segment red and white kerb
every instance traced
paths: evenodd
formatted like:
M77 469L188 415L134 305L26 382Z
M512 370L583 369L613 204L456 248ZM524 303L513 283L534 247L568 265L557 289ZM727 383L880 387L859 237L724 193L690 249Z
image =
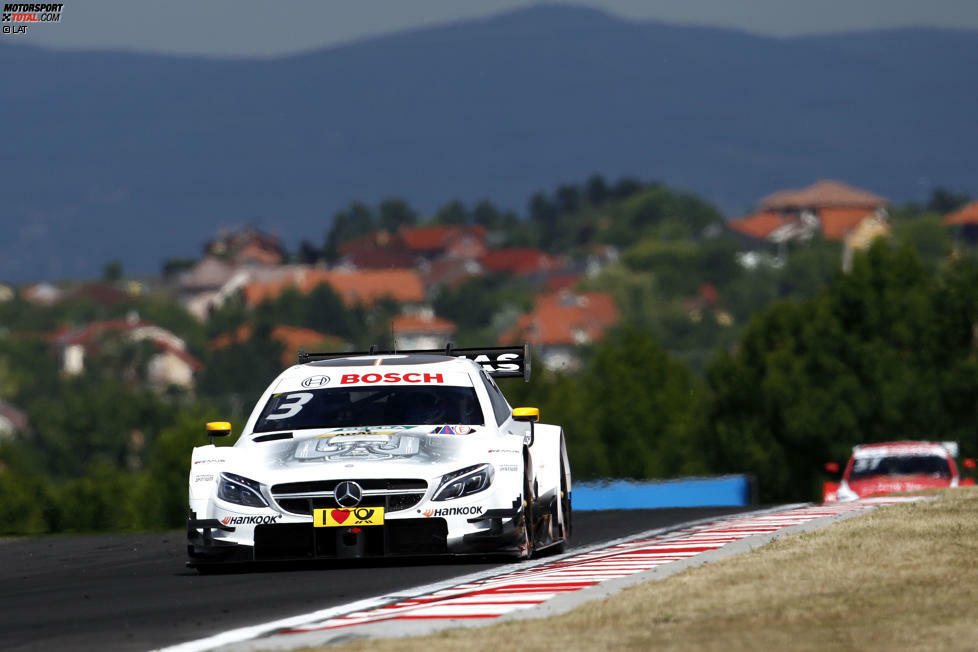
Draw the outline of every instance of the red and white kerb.
M827 505L803 507L777 512L720 520L660 536L632 541L566 558L547 564L437 591L430 594L367 610L347 614L282 630L282 634L328 630L392 620L460 619L491 619L541 604L556 596L577 591L610 580L627 576L698 555L750 536L770 533L822 517L863 510L879 505L905 502L916 498L887 497Z

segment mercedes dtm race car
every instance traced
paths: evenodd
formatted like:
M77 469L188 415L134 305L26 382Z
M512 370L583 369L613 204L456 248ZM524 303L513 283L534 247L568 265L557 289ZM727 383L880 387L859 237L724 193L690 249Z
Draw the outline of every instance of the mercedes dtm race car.
M565 544L571 532L571 475L562 428L538 423L539 411L534 408L511 408L493 378L511 376L529 378L528 346L370 353L315 354L299 353L299 363L280 374L260 398L235 445L227 447L201 446L194 449L189 479L188 564L204 570L222 562L442 554L507 553L523 559L542 549ZM230 435L229 422L207 423L210 436Z
M900 492L975 484L972 478L961 479L954 459L959 448L955 442L898 441L855 446L840 482L826 482L823 486L823 503L852 501L862 498ZM836 474L839 469L836 463L827 463L825 469ZM970 458L963 460L966 468L974 468L976 462Z

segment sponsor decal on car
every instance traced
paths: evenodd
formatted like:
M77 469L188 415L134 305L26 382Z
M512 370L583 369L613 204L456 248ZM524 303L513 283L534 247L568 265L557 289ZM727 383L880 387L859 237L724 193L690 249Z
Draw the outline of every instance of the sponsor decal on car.
M503 464L496 467L502 472L516 472L519 470L517 465Z
M272 516L227 516L221 519L221 523L225 525L262 525L276 523L282 516L281 514Z
M441 384L445 382L443 374L439 373L430 373L410 372L402 374L397 372L386 372L388 373L345 374L341 376L340 384L353 384L362 383L366 384L387 383L397 383L401 382L412 383L437 383Z
M393 435L412 428L411 426L385 426L383 427L367 427L339 428L333 429L326 433L320 435L316 435L316 438L329 438L347 435Z
M421 512L425 517L438 517L447 516L470 515L475 516L483 513L485 507L481 506L468 506L466 507L455 507L432 509L428 509Z
M358 507L349 509L314 509L314 527L342 527L384 525L384 507Z
M326 385L330 382L330 377L322 375L318 375L316 376L312 376L305 379L301 382L302 387L308 388L311 387L320 387Z
M517 449L488 449L488 453L493 454L493 453L510 454L518 454L522 452Z
M212 474L202 474L196 476L194 480L195 483L204 482L212 482L216 477Z
M223 459L203 459L201 460L197 460L193 462L194 465L201 464L222 464L227 461Z
M520 364L522 356L516 353L499 353L492 358L488 355L484 354L471 358L464 355L457 357L471 359L476 363L482 366L483 370L489 373L500 371L513 372L519 372L521 368Z
M434 429L431 434L442 434L453 435L451 434L465 435L469 434L473 429L467 425L462 425L452 426L446 425Z

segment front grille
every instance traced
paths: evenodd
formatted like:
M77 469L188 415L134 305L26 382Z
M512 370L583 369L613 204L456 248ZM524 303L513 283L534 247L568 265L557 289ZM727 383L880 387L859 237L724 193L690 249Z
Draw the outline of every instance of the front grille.
M336 485L345 480L325 480L277 484L270 489L273 497L281 509L290 513L309 516L316 509L324 508L333 509L341 508L333 496ZM358 506L371 507L384 507L387 513L402 511L413 507L420 503L427 489L427 484L424 480L414 479L372 479L370 480L354 480L363 488L365 495Z
M427 489L427 482L419 479L369 479L367 480L353 480L366 491L378 490L389 491L423 491ZM271 491L273 495L297 493L328 492L332 493L337 485L346 479L333 480L313 481L277 484L272 486Z
M413 507L420 503L424 494L419 493L415 494L394 494L387 496L387 502L386 511L391 512L402 511Z

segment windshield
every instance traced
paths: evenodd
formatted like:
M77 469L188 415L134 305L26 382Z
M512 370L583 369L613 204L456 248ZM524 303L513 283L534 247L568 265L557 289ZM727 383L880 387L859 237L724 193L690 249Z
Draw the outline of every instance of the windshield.
M253 432L260 432L322 428L393 425L439 425L450 424L483 425L484 419L473 387L424 386L369 387L334 388L276 394L271 397L263 409Z
M926 475L947 478L951 478L951 472L946 457L934 455L905 455L901 456L888 456L855 458L849 480L857 480L877 476Z

